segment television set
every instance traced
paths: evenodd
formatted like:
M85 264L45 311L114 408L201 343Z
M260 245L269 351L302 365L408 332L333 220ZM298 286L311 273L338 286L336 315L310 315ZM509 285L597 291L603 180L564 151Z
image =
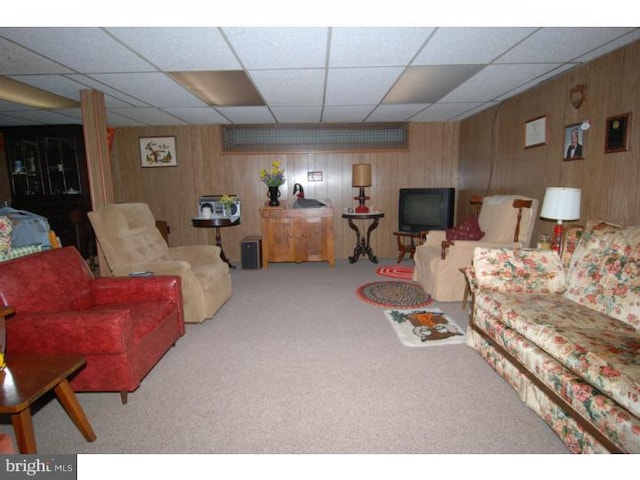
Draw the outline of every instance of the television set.
M453 227L455 198L455 188L402 188L399 192L399 204L398 227L399 232L418 233L425 230L443 230Z

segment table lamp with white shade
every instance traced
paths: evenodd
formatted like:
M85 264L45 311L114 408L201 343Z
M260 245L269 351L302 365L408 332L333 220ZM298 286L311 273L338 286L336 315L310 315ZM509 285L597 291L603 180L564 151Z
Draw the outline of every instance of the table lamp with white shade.
M579 220L580 216L581 194L581 189L566 187L548 187L546 190L540 216L544 218L552 219L557 221L554 231L554 240L552 243L552 248L560 253L560 247L563 231L563 221L568 221Z

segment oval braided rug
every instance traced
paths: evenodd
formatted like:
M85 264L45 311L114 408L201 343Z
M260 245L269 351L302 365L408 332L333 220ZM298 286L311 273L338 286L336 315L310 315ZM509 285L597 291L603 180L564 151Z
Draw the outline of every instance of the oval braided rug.
M426 306L433 302L431 296L424 291L420 285L413 283L394 281L382 281L368 283L361 286L356 290L358 297L364 302L387 308L413 308Z

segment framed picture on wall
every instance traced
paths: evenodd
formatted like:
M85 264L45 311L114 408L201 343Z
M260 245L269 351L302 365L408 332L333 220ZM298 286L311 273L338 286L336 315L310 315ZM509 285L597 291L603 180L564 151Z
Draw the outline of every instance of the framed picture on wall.
M142 167L162 167L177 166L176 148L175 137L139 137L141 164Z
M579 160L586 158L586 131L581 128L582 123L576 123L565 127L564 157L564 161Z
M544 145L547 143L547 137L546 116L544 115L525 122L525 138L524 147L529 148Z
M629 147L628 144L631 113L627 113L607 118L606 123L605 153L609 153L627 151Z

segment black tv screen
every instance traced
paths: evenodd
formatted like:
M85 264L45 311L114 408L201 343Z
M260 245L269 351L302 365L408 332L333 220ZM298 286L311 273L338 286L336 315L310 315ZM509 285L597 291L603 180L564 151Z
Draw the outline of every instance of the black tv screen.
M398 229L402 232L418 233L424 230L443 230L453 227L455 196L455 188L402 188L399 194L399 204Z

